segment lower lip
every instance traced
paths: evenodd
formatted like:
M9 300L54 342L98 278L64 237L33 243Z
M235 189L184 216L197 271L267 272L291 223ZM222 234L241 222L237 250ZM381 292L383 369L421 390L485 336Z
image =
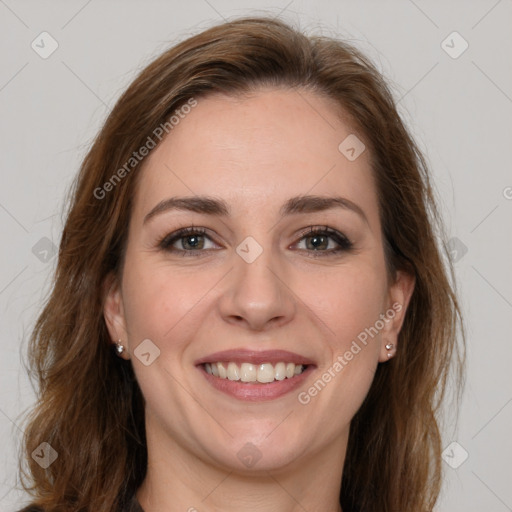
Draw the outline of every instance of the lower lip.
M309 365L302 373L291 378L286 378L281 381L274 381L270 383L245 383L241 381L233 381L216 377L206 372L203 366L199 365L199 369L209 383L218 390L237 399L245 401L266 401L278 398L291 392L301 386L313 369L313 365Z

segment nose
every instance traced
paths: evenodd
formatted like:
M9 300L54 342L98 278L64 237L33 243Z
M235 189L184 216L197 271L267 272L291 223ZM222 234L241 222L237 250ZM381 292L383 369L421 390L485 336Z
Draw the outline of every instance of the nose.
M286 278L286 273L276 262L271 250L266 250L254 261L249 263L235 254L234 268L228 275L226 288L219 301L220 313L224 320L238 326L244 326L252 330L262 331L287 324L293 317L296 311L296 301L292 290Z

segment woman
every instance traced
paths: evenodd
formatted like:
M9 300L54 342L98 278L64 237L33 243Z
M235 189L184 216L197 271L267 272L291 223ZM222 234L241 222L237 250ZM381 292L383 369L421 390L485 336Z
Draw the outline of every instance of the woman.
M40 398L26 429L24 487L35 496L30 510L59 511L303 510L329 512L431 511L441 487L441 440L437 417L451 363L460 379L463 356L455 341L461 313L435 238L442 233L425 163L400 119L383 78L363 56L347 44L327 38L308 37L275 19L246 18L216 26L171 48L143 70L116 104L83 164L75 186L62 238L53 292L38 321L31 342L31 362L39 378Z

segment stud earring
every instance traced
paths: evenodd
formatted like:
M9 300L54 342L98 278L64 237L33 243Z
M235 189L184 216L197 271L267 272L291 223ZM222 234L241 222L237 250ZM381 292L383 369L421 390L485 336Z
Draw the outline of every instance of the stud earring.
M119 356L123 353L125 349L123 345L121 344L121 340L118 340L115 344L115 348L117 353Z
M393 349L394 345L395 344L389 343L385 345L386 350L391 351ZM389 359L390 358L392 357L392 353L390 352L389 351L387 355Z

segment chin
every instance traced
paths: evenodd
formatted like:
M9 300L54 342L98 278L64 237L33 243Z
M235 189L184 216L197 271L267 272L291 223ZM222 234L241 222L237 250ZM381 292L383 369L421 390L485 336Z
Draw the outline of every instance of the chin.
M217 445L210 452L210 456L217 461L218 465L229 471L234 471L241 474L254 475L263 472L283 470L297 463L298 456L305 451L305 443L294 442L293 437L284 430L280 435L270 430L264 430L265 434L261 435L262 429L252 435L246 431L243 435L233 437L223 450L219 450Z

